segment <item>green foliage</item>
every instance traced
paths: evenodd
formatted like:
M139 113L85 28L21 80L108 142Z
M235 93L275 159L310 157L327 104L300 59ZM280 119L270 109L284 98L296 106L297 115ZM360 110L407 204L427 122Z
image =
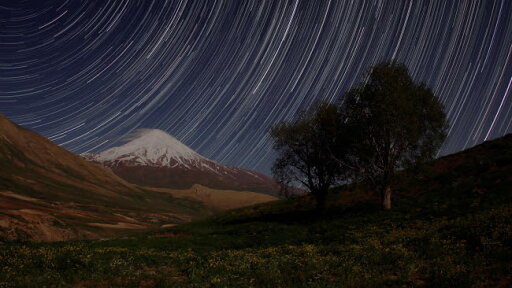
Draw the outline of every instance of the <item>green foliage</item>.
M318 209L323 211L329 188L338 181L342 173L339 161L332 157L332 149L338 149L341 144L338 138L340 126L338 110L334 104L321 103L301 113L299 117L291 122L285 122L277 124L271 129L270 134L274 141L274 148L279 154L273 166L272 171L275 179L285 187L291 184L300 183L309 189L316 199Z
M344 119L344 131L350 143L348 152L344 146L338 156L355 175L372 182L380 190L382 198L391 184L395 171L400 168L407 168L432 159L445 139L447 126L446 117L443 106L429 88L422 83L416 84L411 77L406 67L392 62L384 62L371 68L367 81L350 90L344 95L340 113Z
M285 186L291 183L302 183L316 198L319 209L323 208L329 187L338 181L346 181L351 174L357 180L364 180L380 190L383 206L388 210L391 206L391 187L396 169L415 167L433 158L446 137L447 122L443 107L439 100L425 84L414 82L405 66L386 61L371 68L367 81L343 94L341 105L321 103L305 111L294 121L280 123L273 127L270 133L274 141L274 147L279 155L273 167L274 177Z
M204 237L203 241L214 241L213 247L206 251L202 250L199 243L189 243L189 249L172 245L180 239L161 240L159 247L149 238L138 239L139 245L130 247L127 240L117 240L113 242L75 242L58 244L6 243L0 251L0 287L41 287L45 285L66 286L78 282L83 287L137 287L143 283L153 283L152 287L384 287L416 286L433 287L468 287L474 284L505 276L512 272L509 260L512 255L510 244L512 237L512 227L509 220L512 215L511 207L501 206L469 216L463 216L450 219L442 217L429 220L420 218L408 219L405 214L395 214L398 224L387 221L383 224L376 219L333 219L326 224L333 232L328 241L314 234L308 235L311 226L296 226L301 233L297 235L304 243L296 243L293 238L283 239L281 244L254 246L255 242L248 238L242 241L238 248L220 249L222 242L213 240L216 234L224 235L222 230L192 237Z

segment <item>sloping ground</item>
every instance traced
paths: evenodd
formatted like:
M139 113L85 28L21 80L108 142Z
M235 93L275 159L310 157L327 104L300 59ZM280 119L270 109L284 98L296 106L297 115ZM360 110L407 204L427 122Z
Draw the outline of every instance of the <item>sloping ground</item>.
M159 204L160 208L156 207L152 209L146 207L125 209L122 204L114 207L109 206L86 204L80 204L76 202L69 202L51 201L25 196L9 191L0 191L0 236L12 239L29 239L39 241L58 241L76 239L93 239L117 237L131 232L135 230L142 230L160 227L167 224L185 223L201 215L205 215L209 211L200 203L195 201L175 199L157 194L152 195L148 192L147 196L156 202L157 197L162 200Z
M109 167L116 175L131 183L143 186L176 189L189 189L195 184L199 184L213 189L228 190L250 191L272 195L278 195L280 190L278 184L270 178L259 173L235 167L221 165L214 162L209 162L210 166L215 168L215 170L203 169L185 169L182 167L168 167L134 166L122 163Z
M176 198L170 193L164 193L137 186L126 182L111 172L96 164L91 163L56 145L40 135L16 125L0 114L0 236L11 238L23 238L47 241L89 238L102 238L125 234L134 230L156 228L166 225L186 222L219 210L217 207L209 207L207 202L187 196L183 192ZM261 203L262 199L254 199L243 204ZM232 202L231 198L225 201Z
M420 198L424 201L429 201L432 197L436 198L435 203L440 203L441 198L445 204L449 203L470 201L474 195L484 194L492 189L512 191L512 187L508 186L512 180L512 133L500 138L486 142L464 151L439 158L428 164L413 170L400 172L392 185L393 191L393 197L404 200L413 200ZM337 203L348 204L363 199L377 199L378 195L363 184L357 184L350 187L341 187L333 190L342 190L343 197L336 199ZM460 199L453 199L459 195Z
M457 154L445 157L420 170L405 172L395 186L396 194L393 211L382 211L377 200L367 195L357 201L355 193L363 188L343 187L331 196L331 206L323 218L314 213L314 205L305 197L299 199L278 201L226 212L207 219L124 239L106 241L74 242L56 244L0 242L0 283L9 283L14 286L48 286L57 283L79 287L360 287L509 287L512 282L512 207L512 144L510 135Z
M146 189L163 193L167 193L177 198L194 200L202 203L207 206L217 210L223 210L232 209L278 200L278 198L265 194L248 191L230 190L222 190L214 189L197 184L195 184L189 189L174 189L146 187Z

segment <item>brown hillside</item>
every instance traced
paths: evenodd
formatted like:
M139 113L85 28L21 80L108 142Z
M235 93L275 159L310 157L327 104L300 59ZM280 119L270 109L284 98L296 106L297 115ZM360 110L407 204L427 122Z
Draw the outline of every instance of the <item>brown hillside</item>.
M85 238L99 238L115 236L137 229L149 229L177 223L182 223L218 210L223 205L213 205L196 197L190 197L185 193L172 194L141 187L128 183L106 169L96 164L86 161L80 157L62 148L40 135L15 124L0 114L0 237L33 239L38 240L61 240ZM241 201L239 205L247 205L272 200L265 198L245 202ZM230 203L232 199L224 199Z

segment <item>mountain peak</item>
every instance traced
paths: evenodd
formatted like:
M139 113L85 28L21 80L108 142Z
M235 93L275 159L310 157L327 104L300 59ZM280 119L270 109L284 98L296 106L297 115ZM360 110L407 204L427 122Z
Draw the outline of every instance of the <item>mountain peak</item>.
M158 129L139 129L134 132L122 138L127 143L122 146L130 145L131 146L143 146L148 148L152 148L167 147L173 148L182 152L191 152L196 153L191 149L189 148L174 137L162 130Z
M124 138L133 139L144 137L149 137L163 139L172 139L176 140L176 138L175 138L168 133L162 130L158 129L153 129L141 128L132 133L128 135Z
M156 129L140 129L122 138L128 143L121 146L111 148L97 154L81 154L85 159L99 164L110 169L116 174L130 183L150 187L161 187L175 189L187 189L197 184L216 189L244 190L276 195L280 188L279 184L264 175L248 170L232 166L227 166L206 158L200 155L164 131Z
M98 154L87 154L83 156L90 160L102 162L111 162L116 163L122 161L129 161L136 165L159 166L187 165L187 163L194 162L204 159L203 157L163 130L155 129L140 129L122 138L122 140L127 141L124 145L108 149Z

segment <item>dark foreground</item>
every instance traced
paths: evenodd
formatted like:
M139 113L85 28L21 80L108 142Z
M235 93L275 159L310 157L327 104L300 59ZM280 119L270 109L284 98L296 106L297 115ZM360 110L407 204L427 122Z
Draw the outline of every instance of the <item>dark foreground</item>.
M0 287L272 287L510 287L512 279L512 140L509 136L470 150L441 159L425 168L403 175L395 185L394 210L381 211L376 201L360 187L344 187L333 192L329 209L324 217L318 217L312 210L312 205L308 199L285 200L234 211L201 221L121 239L102 241L81 241L52 243L16 242L0 240Z

